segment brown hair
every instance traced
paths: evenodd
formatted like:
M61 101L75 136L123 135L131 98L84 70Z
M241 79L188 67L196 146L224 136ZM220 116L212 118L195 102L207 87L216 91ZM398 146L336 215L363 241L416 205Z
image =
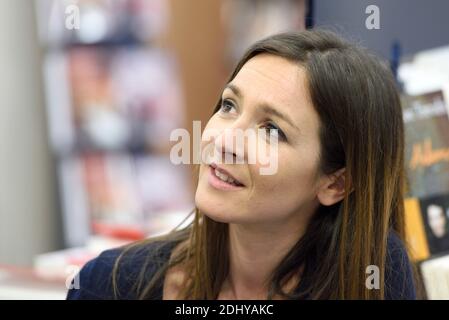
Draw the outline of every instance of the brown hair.
M320 30L309 30L300 32L289 32L271 36L260 41L251 46L237 65L230 78L229 83L249 59L261 53L276 55L297 63L306 70L309 93L320 119L320 171L325 174L330 174L341 168L346 167L346 188L344 200L330 206L320 206L312 218L303 237L297 242L272 273L268 298L278 295L291 299L300 299L306 296L313 299L382 299L386 296L384 287L387 251L387 237L393 231L405 242L404 217L404 135L401 106L394 78L386 65L364 49L348 42L331 32ZM166 270L181 263L188 276L178 297L188 299L216 299L228 272L228 225L211 219L195 209L193 222L186 228L173 231L164 237L150 240L168 240L179 243L184 241L187 245L181 249L157 273L148 283L140 281L137 287L141 298L152 297ZM369 265L377 265L380 271L380 290L368 290L365 285L367 275L364 269ZM300 276L304 290L298 292L282 292L283 285L294 275ZM119 262L118 258L114 270L114 282ZM131 247L148 245L147 240ZM221 98L215 108L214 113L220 108Z

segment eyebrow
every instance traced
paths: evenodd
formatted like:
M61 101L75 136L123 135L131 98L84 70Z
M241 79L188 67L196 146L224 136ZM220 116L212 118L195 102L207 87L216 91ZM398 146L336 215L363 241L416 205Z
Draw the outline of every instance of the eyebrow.
M291 118L287 115L280 112L276 109L269 105L270 104L263 103L261 106L261 110L266 114L272 115L277 117L288 123L290 125L299 131L301 131L294 123ZM243 94L239 87L231 83L228 83L225 87L225 89L230 89L237 97L241 99L243 98Z

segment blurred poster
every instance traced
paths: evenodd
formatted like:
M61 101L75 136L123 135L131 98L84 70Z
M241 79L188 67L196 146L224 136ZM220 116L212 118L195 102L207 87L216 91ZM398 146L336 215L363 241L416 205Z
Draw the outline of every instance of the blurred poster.
M409 196L417 197L421 198L444 193L449 193L449 120L447 108L447 102L444 98L443 92L440 90L419 95L405 97L403 102L404 113L406 147L405 156L409 182Z

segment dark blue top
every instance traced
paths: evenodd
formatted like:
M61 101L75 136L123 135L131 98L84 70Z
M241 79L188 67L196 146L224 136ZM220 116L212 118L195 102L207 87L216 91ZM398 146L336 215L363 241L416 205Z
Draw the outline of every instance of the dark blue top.
M144 279L149 280L155 273L170 257L171 252L177 243L171 242L154 242L130 252L124 255L121 261L117 279L117 299L139 299L133 287L141 273L144 269ZM115 261L120 254L122 249L118 248L105 251L96 258L90 261L83 267L78 275L79 288L69 289L66 299L116 299L113 292L111 276ZM391 233L388 239L385 281L385 299L416 299L416 295L411 264L403 244L397 235ZM162 299L163 287L163 281L160 281L153 299Z

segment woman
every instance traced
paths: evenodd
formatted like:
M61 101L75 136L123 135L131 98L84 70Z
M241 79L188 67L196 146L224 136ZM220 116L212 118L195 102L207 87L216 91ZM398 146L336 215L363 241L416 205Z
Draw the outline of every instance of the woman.
M281 33L257 42L245 54L232 74L205 129L213 129L220 133L212 139L202 141L202 148L212 145L220 156L247 159L250 145L236 151L226 144L226 135L238 129L264 129L270 137L277 137L277 171L269 176L260 174L261 163L219 164L213 161L200 163L193 221L188 227L174 231L164 237L105 252L85 266L79 274L79 289L69 290L68 298L175 299L415 299L416 293L413 269L404 246L404 143L402 113L394 78L387 67L366 51L341 39L330 31L315 31ZM256 144L275 148L258 137Z

